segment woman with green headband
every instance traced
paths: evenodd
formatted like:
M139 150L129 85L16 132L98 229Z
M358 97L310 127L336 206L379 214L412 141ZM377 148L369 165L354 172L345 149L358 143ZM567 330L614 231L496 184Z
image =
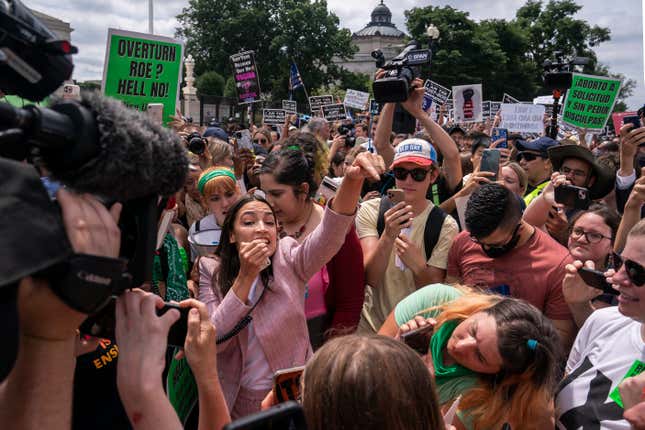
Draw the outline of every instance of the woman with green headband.
M230 168L223 166L216 166L204 170L198 179L197 188L210 213L205 217L191 225L189 232L189 242L191 246L191 260L195 261L198 256L213 252L220 239L222 225L229 209L242 195L239 185L234 173Z
M423 326L432 326L425 343L420 342L427 349L426 362L435 378L440 404L446 411L457 397L461 396L457 416L453 424L459 429L478 430L501 429L506 422L514 429L540 430L553 427L553 400L556 386L560 379L563 356L558 336L551 322L536 308L523 300L475 291L466 287L431 284L413 293L398 303L381 328L379 334L396 337Z

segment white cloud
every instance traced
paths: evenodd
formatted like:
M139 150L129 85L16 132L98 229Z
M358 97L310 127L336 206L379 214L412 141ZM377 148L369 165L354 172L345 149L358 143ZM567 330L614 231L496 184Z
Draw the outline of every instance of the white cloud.
M71 40L81 51L75 58L75 78L80 80L100 79L105 53L105 40L108 27L144 32L148 30L148 0L25 0L28 6L68 22L74 29ZM594 24L609 27L612 34L612 40L596 49L600 61L609 66L612 71L622 73L638 82L634 96L628 101L631 107L641 106L645 100L645 86L643 80L642 14L640 0L623 0L613 2L610 8L604 0L576 0L584 6L578 16ZM524 4L525 0L450 0L439 1L389 0L385 2L393 13L393 21L400 30L407 31L403 12L414 7L424 7L430 5L441 6L448 5L460 10L467 11L472 19L513 19L516 9ZM381 0L363 2L340 0L328 0L329 9L339 17L341 26L357 31L370 21L370 12ZM188 0L156 0L154 13L156 33L172 37L178 24L175 17L188 5Z

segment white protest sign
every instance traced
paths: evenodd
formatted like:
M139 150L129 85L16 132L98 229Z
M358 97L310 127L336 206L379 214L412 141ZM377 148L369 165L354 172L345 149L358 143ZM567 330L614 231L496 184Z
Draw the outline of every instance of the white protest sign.
M321 108L323 117L328 121L343 120L347 118L346 110L344 104L331 104L329 105L323 105Z
M320 115L320 110L323 105L328 105L334 103L334 99L332 95L323 95L321 96L313 96L309 97L310 107L312 115L316 116Z
M508 129L509 132L534 133L542 133L544 130L543 120L545 109L543 105L522 104L514 103L502 103L501 108L502 123L500 127Z
M263 123L269 125L283 125L285 122L285 114L286 114L285 110L279 109L263 109Z
M295 114L296 112L297 114L297 102L294 100L282 100L282 107L286 112Z
M470 84L472 85L452 86L454 108L455 122L480 122L483 120L482 105L482 84Z
M366 107L369 100L369 93L355 90L351 89L347 89L344 101L345 106L357 109L364 110Z
M547 95L543 96L539 96L533 99L533 104L550 105L554 104L554 100L552 95Z

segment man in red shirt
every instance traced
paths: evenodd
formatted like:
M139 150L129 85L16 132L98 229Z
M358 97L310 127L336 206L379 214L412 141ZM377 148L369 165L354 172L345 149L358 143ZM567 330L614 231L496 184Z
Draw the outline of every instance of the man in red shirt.
M465 217L467 230L460 233L455 239L448 256L447 281L460 283L523 299L537 307L553 322L561 337L565 348L569 348L575 335L575 326L569 309L563 297L561 284L565 274L565 266L572 261L568 251L546 233L522 221L520 201L511 191L499 184L486 184L473 193L469 199Z

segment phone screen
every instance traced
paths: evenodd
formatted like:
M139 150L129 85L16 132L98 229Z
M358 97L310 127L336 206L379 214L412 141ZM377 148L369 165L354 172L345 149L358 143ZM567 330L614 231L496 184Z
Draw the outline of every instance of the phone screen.
M495 176L489 179L496 182L499 169L500 155L500 151L493 149L486 149L483 151L482 158L480 164L480 171L492 172Z
M503 128L494 128L492 132L491 139L492 143L500 139L504 139L503 143L498 144L497 148L508 148L508 143L507 141L508 137L508 133L507 129Z
M434 326L430 325L427 325L403 334L401 335L401 339L405 344L409 346L420 354L424 355L428 353L429 346L433 331Z

